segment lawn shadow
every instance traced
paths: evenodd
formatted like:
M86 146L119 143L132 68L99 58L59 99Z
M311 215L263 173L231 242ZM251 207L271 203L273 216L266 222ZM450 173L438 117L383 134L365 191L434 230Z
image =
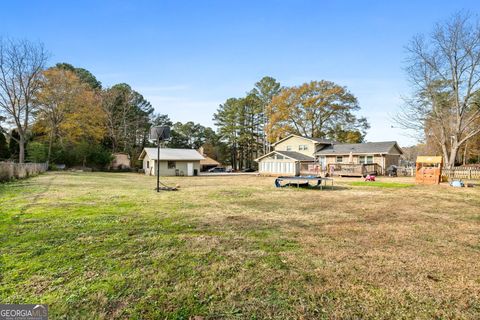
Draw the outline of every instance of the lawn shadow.
M277 188L280 189L291 189L308 190L329 191L338 191L352 189L344 186L335 185L333 186L326 185L328 186L322 186L321 188L318 186L314 186L307 184L301 184L289 183Z

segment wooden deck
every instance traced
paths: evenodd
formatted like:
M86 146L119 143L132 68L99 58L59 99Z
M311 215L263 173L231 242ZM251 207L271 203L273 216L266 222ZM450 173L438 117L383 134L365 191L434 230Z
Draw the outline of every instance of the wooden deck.
M366 164L338 163L329 164L327 169L323 171L320 165L308 163L303 163L305 164L301 164L300 171L301 176L313 175L317 176L329 174L330 176L361 177L365 176L369 174L381 175L385 174L383 169L378 163Z
M375 163L371 164L350 164L337 163L329 165L329 174L334 176L357 177L363 177L369 174L382 175L383 171L381 166Z

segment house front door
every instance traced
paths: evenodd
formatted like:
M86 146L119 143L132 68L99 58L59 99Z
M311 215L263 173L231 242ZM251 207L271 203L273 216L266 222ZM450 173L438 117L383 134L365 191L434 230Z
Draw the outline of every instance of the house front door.
M193 163L189 162L187 164L187 176L193 176Z

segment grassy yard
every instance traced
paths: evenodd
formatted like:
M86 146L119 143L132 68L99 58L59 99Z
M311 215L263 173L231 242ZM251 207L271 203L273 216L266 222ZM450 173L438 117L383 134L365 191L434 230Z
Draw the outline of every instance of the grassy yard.
M445 186L372 187L342 179L335 190L277 189L273 187L273 179L251 176L172 178L165 179L168 184L181 186L180 191L156 194L153 190L155 178L134 174L86 173L49 173L34 178L0 186L0 302L5 303L48 303L52 319L187 319L196 316L212 319L413 319L480 319L480 187L456 189ZM412 183L410 179L379 179L381 183Z
M369 181L355 181L350 183L350 185L355 186L365 186L381 188L402 188L411 187L415 185L413 183L395 182L383 182L377 181L373 182Z

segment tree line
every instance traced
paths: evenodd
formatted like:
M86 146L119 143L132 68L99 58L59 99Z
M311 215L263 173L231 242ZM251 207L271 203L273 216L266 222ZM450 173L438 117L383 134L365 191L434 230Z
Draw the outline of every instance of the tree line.
M112 161L112 153L119 152L128 153L134 163L143 148L151 145L147 137L151 126L166 125L172 127L172 139L166 143L167 147L203 149L206 154L226 165L231 165L234 169L255 168L255 158L271 151L271 144L290 133L333 140L341 142L362 142L369 126L365 118L356 116L359 106L357 99L347 88L329 81L313 81L297 86L285 87L272 77L262 77L244 97L230 98L219 106L213 117L217 130L192 122L174 122L165 114L155 114L153 106L138 92L125 83L116 84L110 87L103 87L101 82L88 70L65 63L60 63L47 68L48 54L42 45L25 41L2 39L0 43L0 141L0 159L41 162L60 163L70 166L89 166L106 167Z
M290 134L297 134L303 136L328 139L339 142L352 143L358 143L364 141L369 125L365 117L356 117L355 113L360 109L357 98L346 88L330 81L312 81L298 86L284 87L276 79L267 76L258 81L254 86L244 97L227 99L218 109L213 118L218 129L218 134L226 143L230 163L235 169L250 168L255 166L254 159L271 151L271 144Z
M63 62L47 68L46 66L49 55L41 44L9 39L0 39L0 160L7 160L57 163L69 166L92 166L102 168L106 167L111 163L112 153L119 152L128 153L134 165L143 147L152 146L148 139L151 125L168 125L172 127L172 140L168 142L167 147L188 148L198 148L203 145L215 158L222 160L222 149L224 145L214 130L193 122L181 123L173 123L166 114L155 114L153 106L141 94L124 82L105 88L97 78L87 70Z
M149 146L148 133L151 125L168 125L172 127L172 139L167 143L168 147L198 148L202 145L208 155L236 169L255 167L254 159L271 151L271 144L290 133L351 143L364 141L369 125L366 119L355 115L360 108L357 98L345 87L327 80L313 81L296 86L283 86L273 77L263 77L244 96L229 98L219 106L213 117L217 130L192 122L172 122L166 114L154 114L154 108L140 93L124 83L105 88L88 70L62 62L46 69L49 55L41 44L0 38L0 153L0 159L56 162L71 165L93 165L106 166L111 160L112 152L127 152L134 161L143 147ZM461 162L480 162L480 21L471 14L462 12L437 25L431 34L415 36L408 46L407 73L412 84L413 92L394 120L402 127L418 134L420 143L426 145L429 153L442 155L446 166L453 166Z

